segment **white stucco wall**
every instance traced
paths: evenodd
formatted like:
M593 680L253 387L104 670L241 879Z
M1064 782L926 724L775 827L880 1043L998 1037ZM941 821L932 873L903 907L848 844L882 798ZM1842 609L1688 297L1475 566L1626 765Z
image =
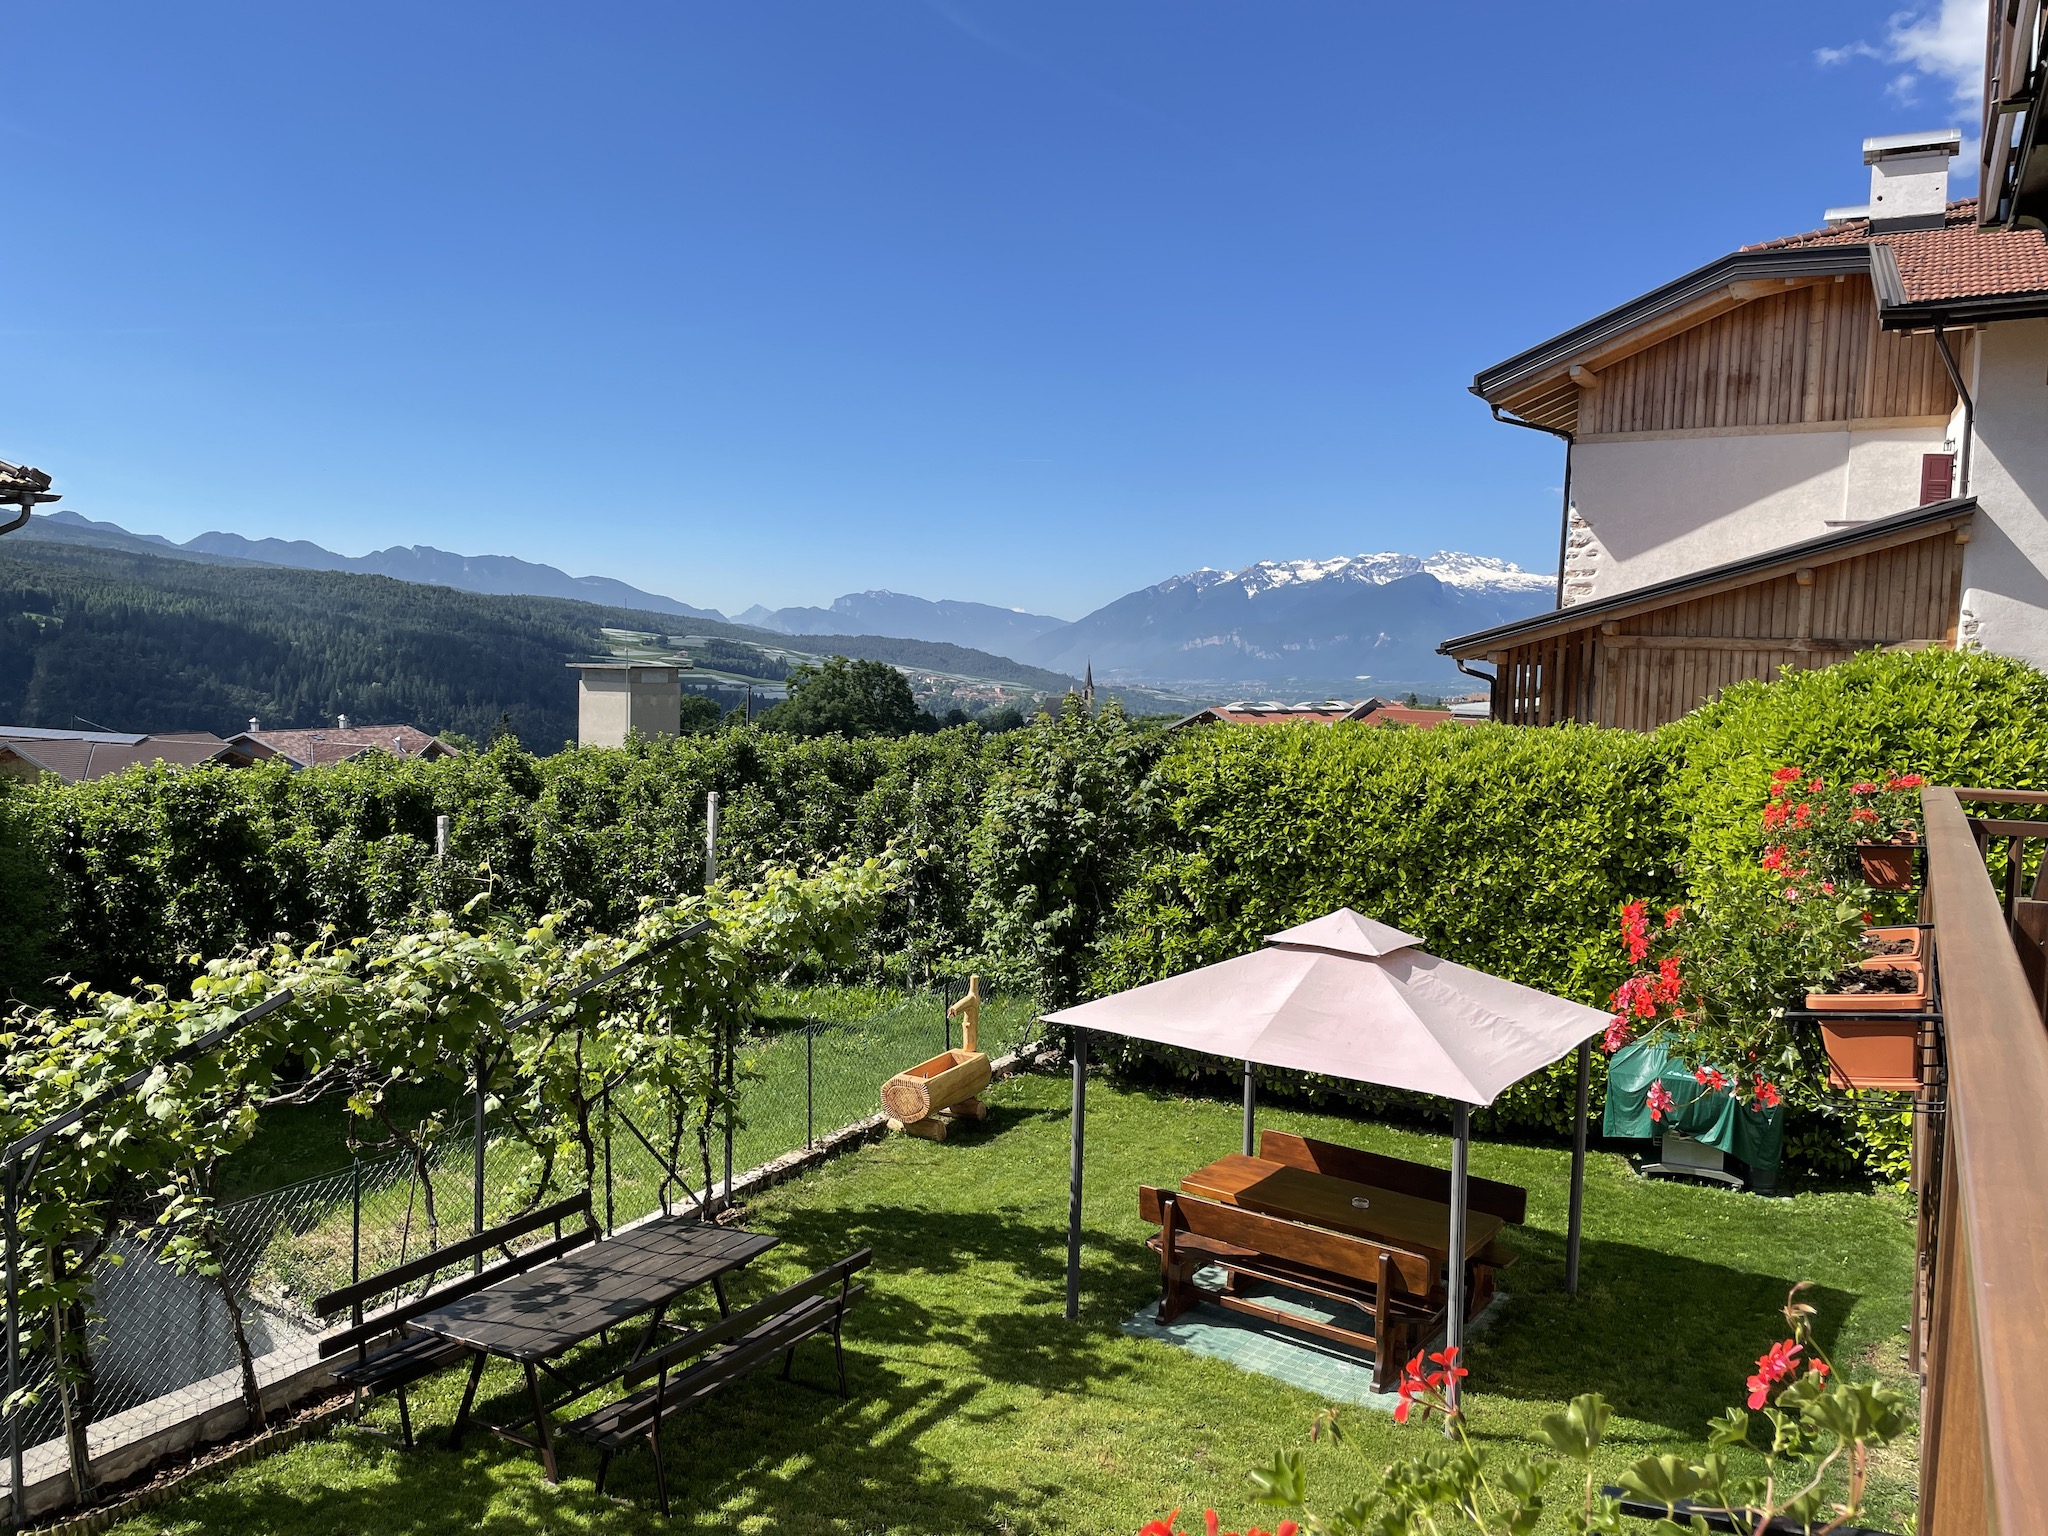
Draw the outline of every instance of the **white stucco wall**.
M1938 425L1857 430L1786 431L1725 435L1650 435L1583 441L1573 446L1572 483L1576 521L1567 564L1567 603L1602 598L1822 535L1846 521L1867 520L1909 510L1918 504L1922 455L1944 451L1945 429Z
M1965 559L1962 636L2048 670L2048 319L1994 323L1978 335L1972 390L1977 404L1970 491L1978 497L1979 507Z

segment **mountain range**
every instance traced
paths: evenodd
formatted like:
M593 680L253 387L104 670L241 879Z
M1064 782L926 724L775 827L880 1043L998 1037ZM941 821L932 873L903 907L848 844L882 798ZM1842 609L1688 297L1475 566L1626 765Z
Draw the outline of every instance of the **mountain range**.
M1227 693L1254 686L1293 692L1350 694L1369 682L1377 693L1408 686L1457 686L1454 666L1434 650L1442 639L1519 618L1553 606L1556 579L1491 557L1441 551L1429 557L1382 553L1315 561L1262 561L1235 571L1197 570L1126 595L1073 624L1041 635L1022 649L1022 658L1072 673L1092 663L1098 677L1113 681L1146 680Z
M210 532L181 544L66 511L39 517L15 536L203 562L374 574L483 594L555 597L744 626L754 635L891 637L959 646L1072 676L1091 666L1102 681L1228 696L1251 692L1330 695L1458 687L1463 680L1435 648L1442 639L1540 612L1554 602L1556 578L1486 556L1444 551L1428 556L1380 553L1320 560L1262 561L1227 572L1203 567L1128 594L1074 622L983 603L923 598L881 590L844 595L827 608L754 606L734 618L604 577L582 576L507 556L462 556L424 546L394 547L359 557L345 557L311 543Z
M977 602L950 600L931 600L882 590L842 595L829 608L797 607L770 610L758 604L735 616L735 621L795 636L849 632L903 635L955 643L1017 657L1030 641L1065 625L1066 620Z
M249 539L234 533L208 532L180 544L158 535L133 533L111 522L91 520L68 510L37 517L16 536L218 563L237 563L379 575L482 594L556 597L615 607L724 621L719 611L694 606L605 577L573 576L551 566L500 555L464 556L425 546L394 546L359 557L343 556L305 540Z

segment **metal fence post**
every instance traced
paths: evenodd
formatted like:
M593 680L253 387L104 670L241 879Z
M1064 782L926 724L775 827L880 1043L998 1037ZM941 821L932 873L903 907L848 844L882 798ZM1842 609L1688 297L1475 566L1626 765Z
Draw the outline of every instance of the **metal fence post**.
M734 1116L736 1092L736 1042L733 1038L733 1027L728 1023L726 1027L727 1042L725 1055L726 1099L724 1110L724 1183L721 1208L729 1208L732 1201L734 1142Z
M611 1103L611 1090L607 1088L602 1099L603 1130L605 1217L605 1228L607 1236L612 1235L615 1229L613 1162L613 1134Z
M814 1145L814 1044L816 1032L816 1022L808 1022L805 1027L806 1053L806 1146L807 1150Z
M473 1235L485 1231L485 1167L486 1065L483 1053L479 1050L475 1063L474 1141L473 1154ZM479 1251L474 1264L474 1272L481 1275L485 1262L485 1255Z
M706 805L705 864L705 886L707 890L716 882L719 832L719 794L715 789L707 793Z
M17 1256L18 1246L18 1163L10 1160L5 1166L4 1197L4 1227L0 1227L5 1246L6 1358L7 1422L10 1475L8 1528L18 1529L26 1524L24 1449L19 1408L11 1406L20 1387Z
M352 1213L351 1220L351 1285L359 1283L361 1278L362 1178L362 1163L360 1151L352 1153L351 1180Z

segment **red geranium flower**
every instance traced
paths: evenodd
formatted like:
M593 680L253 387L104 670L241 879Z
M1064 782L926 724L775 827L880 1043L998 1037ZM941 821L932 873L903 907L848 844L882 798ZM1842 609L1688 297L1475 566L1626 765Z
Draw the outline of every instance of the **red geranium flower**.
M1781 1101L1781 1092L1775 1085L1758 1075L1755 1080L1754 1094L1756 1103L1761 1107L1766 1108L1776 1107Z
M1851 818L1854 822L1874 824L1880 820L1878 813L1870 807L1856 807L1851 812Z
M1925 778L1917 774L1891 776L1884 784L1884 788L1889 791L1898 791L1922 787L1926 783Z
M1624 1016L1616 1015L1611 1021L1602 1038L1603 1050L1611 1055L1632 1039L1631 1025Z
M1646 1100L1653 1123L1661 1120L1675 1106L1672 1097L1660 1082L1653 1082L1650 1087L1646 1096Z
M1649 949L1647 907L1646 901L1637 900L1626 904L1622 910L1621 929L1630 962L1639 963L1646 957Z
M1878 786L1874 783L1866 780L1859 782L1852 786L1852 793L1859 795L1870 795L1878 792Z
M1663 919L1664 925L1667 929L1677 926L1683 917L1684 909L1682 905L1675 905L1665 911Z
M1695 1070L1695 1080L1710 1090L1717 1091L1725 1089L1727 1085L1727 1079L1719 1069L1712 1067L1701 1067Z
M1747 1384L1750 1389L1748 1405L1752 1410L1761 1409L1767 1401L1773 1385L1792 1373L1802 1346L1795 1341L1787 1339L1773 1345L1758 1361L1757 1373L1748 1378Z

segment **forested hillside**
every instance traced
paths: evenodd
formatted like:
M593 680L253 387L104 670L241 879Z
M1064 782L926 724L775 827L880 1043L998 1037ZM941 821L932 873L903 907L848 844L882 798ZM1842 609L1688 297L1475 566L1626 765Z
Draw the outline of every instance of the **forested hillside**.
M531 750L551 751L576 734L574 681L565 664L606 654L603 627L663 633L686 621L692 633L721 639L719 666L729 666L745 642L781 640L740 627L558 599L482 595L367 575L197 563L130 553L22 541L0 544L0 723L70 728L83 719L114 730L241 730L252 715L273 728L320 725L338 714L488 738L504 719ZM885 638L825 636L807 640L805 648L1011 681L1051 690L1067 685L1060 675L950 645ZM784 668L762 656L759 676L779 676Z

